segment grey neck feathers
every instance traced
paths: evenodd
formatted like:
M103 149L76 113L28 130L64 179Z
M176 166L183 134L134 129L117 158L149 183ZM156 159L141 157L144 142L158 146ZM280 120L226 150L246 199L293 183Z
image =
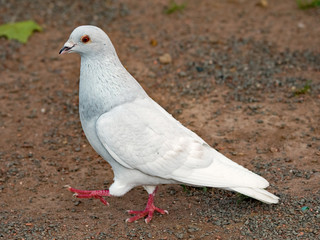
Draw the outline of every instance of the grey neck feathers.
M114 55L108 56L108 58L88 58L81 56L80 84L79 97L79 107L80 117L83 119L87 119L98 118L102 114L110 110L115 107L125 103L130 102L138 98L143 98L148 96L139 84L122 65L116 54Z

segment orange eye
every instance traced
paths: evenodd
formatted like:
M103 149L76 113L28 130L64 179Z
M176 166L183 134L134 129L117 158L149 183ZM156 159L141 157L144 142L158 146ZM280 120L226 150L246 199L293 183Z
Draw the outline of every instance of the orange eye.
M84 43L88 43L90 41L90 37L88 35L84 35L81 39L82 42Z

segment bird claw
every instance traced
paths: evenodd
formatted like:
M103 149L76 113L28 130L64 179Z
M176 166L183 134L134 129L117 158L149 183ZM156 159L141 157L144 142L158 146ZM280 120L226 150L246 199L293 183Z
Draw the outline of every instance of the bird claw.
M154 212L158 212L161 214L168 214L168 211L157 207L154 204L154 198L157 188L152 192L154 193L149 194L149 196L147 204L145 210L141 211L139 211L127 210L128 213L136 216L129 218L126 219L126 222L134 222L139 219L145 217L146 217L145 220L146 223L149 223L152 219Z
M105 196L111 196L109 192L109 190L91 190L93 191L87 190L83 190L75 189L68 185L63 186L69 189L68 190L74 193L73 196L73 197L80 198L95 198L100 200L104 205L109 206L109 203L102 197Z
M94 197L100 200L100 203L101 201L104 205L109 206L109 204L103 197L99 196L96 196L98 197Z
M126 224L128 222L134 222L143 217L148 216L145 218L145 222L148 223L152 220L153 216L153 215L155 211L160 213L161 214L168 214L170 213L166 210L161 209L156 207L153 205L149 206L147 206L145 210L141 211L139 211L127 210L128 213L136 216L134 216L125 220Z

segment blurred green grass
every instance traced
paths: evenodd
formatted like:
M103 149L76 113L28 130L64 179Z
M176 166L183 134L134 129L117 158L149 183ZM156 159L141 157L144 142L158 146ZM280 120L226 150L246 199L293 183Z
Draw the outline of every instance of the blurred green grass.
M311 8L318 7L320 6L320 0L296 0L297 4L300 9L307 9Z
M171 14L177 11L181 11L186 7L186 3L179 4L177 3L173 0L171 0L168 6L165 11L166 14Z

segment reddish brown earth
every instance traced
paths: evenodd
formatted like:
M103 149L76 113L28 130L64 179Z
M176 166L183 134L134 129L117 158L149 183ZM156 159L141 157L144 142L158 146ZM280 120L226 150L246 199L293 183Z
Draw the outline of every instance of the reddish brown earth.
M46 1L18 1L0 2L0 23L32 19L44 27L44 32L35 33L25 45L1 38L0 55L1 60L0 117L1 136L0 145L0 239L260 239L316 239L319 235L320 208L319 175L320 143L320 51L319 47L320 27L320 9L300 10L294 1L286 0L281 1L269 0L267 8L260 6L257 1L242 0L216 1L188 1L185 9L168 15L163 12L170 1L64 1ZM77 55L58 56L59 50L75 27L84 24L92 24L103 28L111 38L122 62L153 98L185 125L197 133L211 145L230 158L268 179L271 185L268 189L280 197L280 204L271 206L221 190L187 188L185 192L181 186L160 186L156 199L157 206L168 210L170 214L164 216L156 215L148 226L143 220L129 224L125 223L127 209L142 210L147 202L147 193L141 188L137 188L120 198L108 198L109 207L104 206L97 200L78 200L63 187L67 184L82 189L104 189L112 183L113 175L109 165L94 152L82 132L78 114L78 97L79 59ZM166 65L160 64L159 59L165 52L171 54L172 62Z

